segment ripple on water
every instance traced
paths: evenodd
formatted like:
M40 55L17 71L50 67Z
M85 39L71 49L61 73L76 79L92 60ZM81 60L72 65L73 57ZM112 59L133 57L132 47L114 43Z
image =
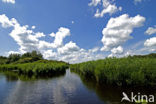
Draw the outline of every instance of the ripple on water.
M4 91L5 90L6 92L0 90L0 94L1 93L3 92L3 94L1 94L0 95L1 98L5 98L4 101L0 100L0 104L2 103L7 104L84 104L88 102L90 102L90 104L94 104L98 102L98 104L103 103L96 95L95 93L87 89L83 84L79 76L73 73L70 73L70 70L67 70L66 75L62 77L47 79L41 79L33 81L24 81L18 80L14 81L13 86L10 87L10 91L7 91L6 90L8 90L9 83L5 78L5 76L2 76L0 73L0 89L1 87ZM5 87L3 89L2 87L2 86ZM3 86L8 86L6 87Z

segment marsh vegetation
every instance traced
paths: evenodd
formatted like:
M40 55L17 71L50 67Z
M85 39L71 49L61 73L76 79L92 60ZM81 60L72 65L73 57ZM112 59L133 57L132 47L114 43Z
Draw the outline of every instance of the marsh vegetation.
M29 52L22 55L18 54L10 54L9 57L0 57L0 71L3 72L9 71L20 75L37 76L51 76L53 75L65 73L65 71L68 67L68 64L64 62L59 61L47 60L43 59L42 55L38 52L34 51L30 53Z
M90 61L77 64L74 64L70 65L71 70L93 80L94 80L99 83L115 85L120 86L148 86L148 85L152 86L156 85L156 54L152 53L154 54L144 55L138 55L125 57L121 58L117 58L113 57L114 58L108 58L100 60L94 61Z
M138 55L119 58L114 57L112 58L107 58L95 61L90 61L77 64L71 64L70 67L71 71L78 73L81 75L101 84L107 84L121 86L130 86L128 85L135 86L152 86L156 85L156 55L154 52L153 54L145 55ZM37 77L41 76L45 77L52 76L60 74L64 74L66 69L70 66L66 63L61 61L47 60L43 59L42 54L36 51L31 51L33 52L29 52L22 55L18 54L11 54L7 57L0 57L0 71L3 72L12 72L17 74L21 76L21 75L25 75L31 77Z

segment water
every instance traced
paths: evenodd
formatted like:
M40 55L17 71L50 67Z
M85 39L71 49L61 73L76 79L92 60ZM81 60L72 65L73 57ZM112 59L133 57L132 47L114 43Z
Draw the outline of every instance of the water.
M49 79L41 79L29 81L22 81L15 78L10 77L2 74L0 74L0 104L87 104L88 102L92 102L89 104L103 104L103 101L99 100L99 99L96 95L96 93L87 89L83 84L79 76L73 73L70 73L70 70L67 70L65 75L63 76L53 78Z
M19 79L15 77L2 74L0 74L0 104L121 104L122 93L123 91L127 93L131 92L129 91L133 91L135 92L139 91L145 93L144 89L139 88L139 90L136 90L136 88L118 88L111 86L101 86L88 80L84 79L76 74L75 73L71 73L70 70L67 70L65 75L60 76L53 78L45 79L41 79L25 81L19 80ZM149 90L145 89L150 93L154 90L147 89Z

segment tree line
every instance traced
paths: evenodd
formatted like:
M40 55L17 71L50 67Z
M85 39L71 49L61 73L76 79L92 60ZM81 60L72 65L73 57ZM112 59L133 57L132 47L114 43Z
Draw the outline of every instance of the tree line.
M29 52L22 54L10 54L8 57L0 56L0 64L4 64L19 63L23 63L32 62L43 59L43 56L40 52L36 51L31 51L33 52Z

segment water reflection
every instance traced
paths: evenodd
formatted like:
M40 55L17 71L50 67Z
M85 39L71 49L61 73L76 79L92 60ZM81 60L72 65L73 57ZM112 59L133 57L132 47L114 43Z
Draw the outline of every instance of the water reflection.
M51 79L57 77L58 78L59 77L63 77L66 73L67 72L63 72L58 74L53 74L43 75L45 76L41 75L43 76L39 75L41 76L34 75L28 76L29 75L19 74L15 72L6 71L4 72L0 72L1 73L3 73L4 74L7 81L7 82L12 81L22 80L23 81L29 81L43 79Z
M13 74L13 75L9 73L5 74L0 74L0 104L121 104L122 92L126 92L126 94L130 95L130 92L133 92L137 94L139 92L142 94L146 94L146 95L150 94L154 94L155 95L156 90L151 88L142 88L144 87L136 88L132 87L126 88L112 86L106 85L100 85L97 83L91 80L85 78L74 73L71 73L68 69L65 74L56 77L41 79L43 78L35 79L35 81L32 77L32 79L22 76L22 78ZM127 102L124 104L128 104Z
M127 87L120 87L108 85L103 84L99 84L92 80L86 78L78 74L80 77L83 83L87 88L88 89L91 91L97 92L96 93L97 95L100 99L101 100L107 104L122 104L120 103L127 104L133 104L135 103L124 102L126 101L122 102L121 101L122 97L123 97L122 93L124 92L128 95L131 96L131 92L135 93L134 94L134 95L138 95L139 92L141 96L142 95L148 95L146 96L152 95L156 96L156 88L154 87L150 88L152 87L135 87L131 86Z
M18 77L10 73L5 73L6 80L9 82L9 81L13 82L11 81L17 81L18 79Z
M0 100L0 104L2 103L3 104L86 104L90 102L90 104L101 104L105 103L103 102L98 98L94 92L88 90L82 83L79 77L75 74L71 74L69 70L68 69L65 75L65 76L51 78L49 79L42 79L25 81L19 80L15 80L11 81L10 78L13 78L11 77L10 76L8 81L8 76L4 76L0 75L0 78L2 77L2 79L0 79L0 83L1 88L0 93L4 93L2 94L0 94L0 98L4 98ZM4 87L6 86L11 86L8 88ZM9 83L12 83L12 86L9 85Z

